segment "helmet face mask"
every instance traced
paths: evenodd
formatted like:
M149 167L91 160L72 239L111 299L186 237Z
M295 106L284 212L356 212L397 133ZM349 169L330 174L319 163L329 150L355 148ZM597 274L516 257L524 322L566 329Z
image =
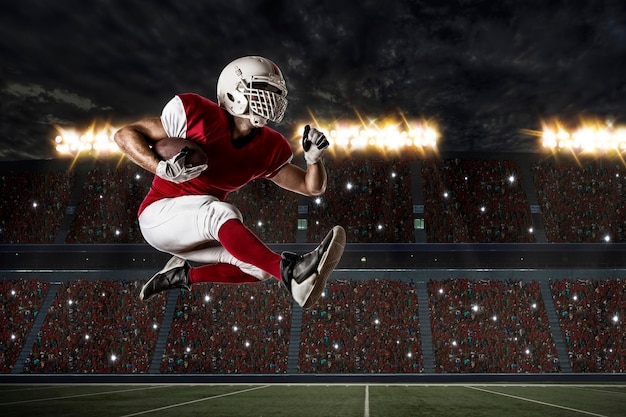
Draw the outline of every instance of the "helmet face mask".
M288 103L286 98L287 94L286 83L279 68L270 60L256 56L250 56L237 59L226 66L218 79L217 88L218 104L234 116L248 118L255 127L264 126L269 120L277 123L282 120Z

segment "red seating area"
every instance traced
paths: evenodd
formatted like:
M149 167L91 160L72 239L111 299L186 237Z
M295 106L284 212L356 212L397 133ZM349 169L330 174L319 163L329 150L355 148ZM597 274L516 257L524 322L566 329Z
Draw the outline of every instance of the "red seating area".
M163 318L165 303L165 295L160 295L153 301L146 303L139 301L135 282L80 279L76 281L63 283L60 287L24 366L24 373L146 373L149 368L160 326Z
M157 336L164 318L166 294L146 304L138 300L136 282L79 279L61 284L25 363L15 363L50 287L49 283L34 279L0 280L0 373L11 373L14 367L25 373L146 373L152 363ZM456 279L427 282L435 368L436 373L518 373L561 372L538 281ZM291 321L291 301L281 283L274 280L250 285L205 284L179 295L160 369L161 373L206 373L233 374L286 372ZM323 298L313 309L303 311L298 371L304 373L423 373L423 365L416 289L412 283L390 279L340 280L329 281ZM626 285L622 278L596 280L568 278L550 281L554 304L560 323L573 371L585 373L626 372L626 343L623 321L626 310Z
M88 172L88 177L84 185L80 202L76 209L74 220L66 239L66 243L144 243L137 221L137 211L151 184L153 176L142 169L129 164L125 164L115 169L109 168L96 168Z
M330 159L326 162L328 174L328 186L326 194L320 197L318 205L314 197L309 204L307 242L319 242L334 225L342 225L346 230L348 242L357 243L387 242L396 243L414 242L413 228L412 201L410 174L410 161L401 159L387 160L365 159Z
M10 373L13 368L27 336L31 328L49 288L49 283L32 279L21 279L17 280L0 280L0 373Z
M474 281L466 279L450 279L441 281L430 280L428 283L435 362L435 372L440 373L498 373L559 372L560 368L538 282L506 281L488 280Z
M3 173L0 177L0 243L53 243L68 205L75 180L75 174L71 172L47 172L28 171L17 173Z
M583 161L579 163L571 162L561 162L557 164L550 162L534 164L532 168L534 182L544 221L547 238L551 242L573 243L582 242L604 242L607 237L612 241L624 242L626 238L626 194L623 190L626 183L626 171L623 164L606 161Z
M427 160L422 163L423 190L425 210L424 216L427 241L434 243L460 243L475 242L484 243L535 242L535 237L529 230L532 226L529 203L521 185L519 174L519 168L515 162L506 160Z
M626 282L621 278L608 279L599 281L582 279L563 279L550 282L555 306L559 317L561 328L568 347L572 366L574 372L626 372L626 345L624 319L626 315Z
M299 195L284 190L267 180L256 180L237 191L230 194L228 200L240 210L244 218L244 222L263 242L272 243L287 243L296 241L296 236L298 200Z
M431 243L465 242L494 243L535 243L527 197L522 187L519 165L511 160L427 159L422 162L422 183L426 240ZM333 225L340 224L346 228L348 241L354 243L410 243L415 241L410 158L374 159L356 157L351 159L327 158L328 192L318 198L308 199L308 219L307 242L319 242ZM572 161L551 159L543 162L529 162L548 242L622 242L626 240L626 193L622 193L626 167L621 163L605 159ZM127 161L116 166L102 164L89 170L66 241L71 243L144 243L136 220L136 212L152 181L152 175ZM0 243L53 243L63 220L76 182L78 168L45 171L3 172L0 182ZM247 225L267 243L295 242L300 196L283 190L268 181L258 180L232 194L229 198L242 212Z
M284 286L275 279L263 282L244 285L206 284L202 286L195 286L191 292L182 291L179 297L160 371L164 373L286 373L287 358L291 321L291 301Z
M419 373L423 370L416 289L413 285L402 281L373 279L365 281L345 280L332 281L328 283L325 295L312 310L303 312L303 317L299 361L299 371L306 373Z

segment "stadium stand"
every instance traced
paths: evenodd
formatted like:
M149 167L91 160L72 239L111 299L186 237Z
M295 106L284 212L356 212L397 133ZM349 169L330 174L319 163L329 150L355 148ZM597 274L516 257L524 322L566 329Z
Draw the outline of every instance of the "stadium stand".
M559 315L560 324L569 350L569 354L574 372L626 372L626 349L625 330L622 324L622 320L626 313L626 284L623 279L588 280L584 278L572 279L551 280L550 284L552 289L555 306Z
M241 189L229 195L228 200L238 208L242 214L246 225L257 234L263 242L272 243L287 243L296 241L296 236L298 195L284 190L267 180L255 180Z
M547 283L552 274L525 270L525 279L511 278L497 270L485 272L485 279L445 277L445 255L434 255L427 268L440 269L440 275L414 283L415 270L404 270L396 280L379 271L360 274L369 267L369 256L351 261L351 272L337 271L318 305L312 310L294 309L284 288L276 281L242 286L206 285L143 304L136 299L135 265L110 264L121 272L87 271L78 281L59 270L24 278L23 266L11 268L12 257L23 259L20 247L42 246L42 252L79 257L81 249L98 252L100 246L127 248L145 244L137 227L136 211L153 178L130 163L106 164L1 171L0 234L4 263L0 268L1 309L0 372L30 374L130 374L156 372L163 374L286 374L289 368L302 375L344 373L381 374L424 374L422 343L432 354L429 360L438 374L551 373L578 372L585 374L626 372L626 352L623 323L626 295L621 260L605 260L604 251L623 243L626 224L623 189L624 165L602 159L577 162L553 158L527 159L521 168L517 159L425 158L418 165L396 157L389 159L328 159L329 191L317 201L287 193L268 181L256 181L228 197L242 211L246 224L269 244L318 242L333 224L342 224L347 230L349 244L383 251L414 243L415 204L422 204L427 244L408 245L402 256L426 249L450 253L467 243L509 247L517 260L518 247L538 246L528 229L533 215L542 217L548 242L565 249L549 265L569 269L571 261L592 247L590 258L598 254L597 270L592 279L572 268ZM416 202L411 182L421 181L424 201ZM420 318L429 318L432 338L420 330ZM525 172L525 184L534 184L534 190L522 187L518 177ZM307 219L307 230L297 230L302 217ZM47 293L46 306L54 299L48 311L39 311ZM60 241L60 224L69 229ZM536 192L536 199L530 207L528 194ZM155 355L156 341L166 348ZM174 317L164 317L166 303ZM153 259L137 261L145 268ZM467 253L468 269L474 258ZM402 268L391 262L385 268ZM291 332L293 322L301 332ZM46 263L35 255L38 266Z
M86 182L84 183L80 203L76 208L75 217L66 240L67 243L140 243L144 242L139 229L137 218L137 210L148 190L152 181L153 176L138 168L126 163L116 169L110 168L96 168L89 171Z
M456 278L440 281L429 281L428 288L432 312L431 318L436 367L436 372L455 373L507 373L530 372L559 372L559 363L549 325L538 282L485 280L477 281Z
M291 317L291 303L282 284L275 280L246 285L206 284L194 287L191 292L183 291L178 300L160 371L166 373L286 373L287 355Z
M519 179L519 167L511 160L475 160L453 159L451 160L425 160L422 165L422 171L424 187L425 217L427 240L434 243L455 242L506 243L515 242L520 243L535 242L535 237L528 231L532 224L529 205Z
M53 243L57 234L71 194L75 179L74 173L54 171L43 172L35 171L28 171L24 172L11 172L3 173L0 177L0 237L0 243L22 244L27 243Z
M367 281L340 280L329 283L323 300L309 312L304 313L302 325L301 349L299 357L299 372L316 373L419 373L423 369L417 309L417 298L415 288L412 284L395 280L372 279Z
M623 165L600 160L583 160L579 161L562 161L557 163L550 161L535 163L532 167L533 177L549 241L573 243L586 242L604 242L606 237L611 241L625 242L626 238L626 194L624 190L626 172Z
M140 373L148 371L158 330L163 318L165 296L161 293L153 303L143 303L139 301L135 282L126 281L92 280L84 279L63 283L49 311L24 366L24 373Z
M16 280L0 280L0 373L10 373L14 367L15 362L35 319L39 313L42 302L48 290L49 283L27 278Z
M333 159L327 161L328 169L328 192L318 200L311 198L309 205L307 242L319 242L335 224L342 224L346 230L347 240L354 243L414 242L413 231L412 204L410 186L410 162L402 159L385 160L369 159Z

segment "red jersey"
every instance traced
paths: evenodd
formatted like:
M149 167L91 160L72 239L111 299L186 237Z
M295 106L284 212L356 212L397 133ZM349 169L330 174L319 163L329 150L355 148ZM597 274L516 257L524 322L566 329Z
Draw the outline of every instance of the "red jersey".
M139 214L151 203L160 199L191 195L211 195L224 201L229 193L240 188L252 180L258 178L272 178L280 168L289 163L293 156L291 145L284 136L266 126L255 130L250 138L241 138L241 143L232 143L228 113L213 102L196 94L187 93L175 96L165 107L160 118L169 137L184 137L201 145L208 159L208 168L198 177L180 184L176 184L155 176L149 191L139 208Z

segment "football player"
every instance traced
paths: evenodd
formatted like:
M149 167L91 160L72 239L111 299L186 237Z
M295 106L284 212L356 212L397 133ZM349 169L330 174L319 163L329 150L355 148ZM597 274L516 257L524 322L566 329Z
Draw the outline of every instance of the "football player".
M283 135L267 126L268 121L276 123L282 121L287 105L287 87L282 73L274 61L258 56L246 56L233 61L222 70L217 83L217 103L199 95L189 93L176 95L164 107L160 117L146 118L121 128L115 135L115 142L132 161L155 175L151 188L139 209L139 224L145 240L156 249L173 255L169 262L141 287L140 298L146 301L161 291L177 288L191 289L192 284L207 282L232 283L249 283L274 277L282 281L297 303L304 308L313 306L323 291L328 277L340 260L345 244L345 230L340 226L335 226L315 250L304 254L274 252L243 224L242 216L237 208L225 201L228 194L257 178L264 178L287 190L307 196L318 196L326 191L327 174L321 158L329 144L324 134L312 126L305 128L302 144L307 165L306 170L292 163L293 153L290 144ZM169 137L182 137L199 144L207 157L207 164L188 167L183 153L162 161L151 148L152 144ZM199 266L192 267L188 261L198 262Z

